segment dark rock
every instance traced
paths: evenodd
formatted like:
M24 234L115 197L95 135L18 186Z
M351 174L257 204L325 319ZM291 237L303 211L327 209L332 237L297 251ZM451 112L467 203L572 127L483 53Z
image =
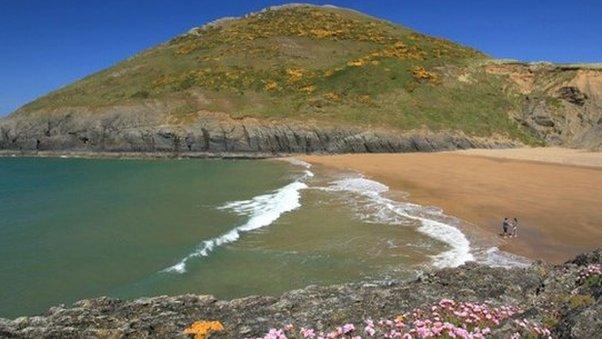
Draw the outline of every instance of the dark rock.
M556 125L550 116L544 116L538 115L540 116L534 116L533 118L536 124L546 127L553 127Z
M572 260L567 262L567 263L571 263L579 266L583 266L591 264L600 263L602 260L602 250L598 249L590 252L578 255L577 257Z
M559 325L557 332L559 338L599 338L602 331L602 306L599 302L594 305L568 314Z
M580 106L584 106L587 96L576 87L568 86L559 88L558 92L558 96L564 100L576 105Z
M12 118L0 120L0 149L19 151L128 152L161 153L203 152L216 154L229 153L256 153L287 154L293 153L408 152L420 151L425 152L471 148L475 147L490 148L513 147L521 144L508 140L490 140L451 132L431 133L424 132L404 133L377 130L369 131L356 127L349 127L293 123L260 123L254 120L249 121L219 118L209 115L199 119L198 123L180 126L162 125L157 122L154 117L126 120L121 116L108 117L84 116L75 118L71 115L49 120L38 119Z

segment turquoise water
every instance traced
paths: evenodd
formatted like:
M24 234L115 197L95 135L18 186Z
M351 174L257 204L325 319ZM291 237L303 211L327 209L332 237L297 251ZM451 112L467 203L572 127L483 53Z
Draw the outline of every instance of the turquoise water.
M274 294L312 284L325 284L371 278L410 277L420 267L431 262L430 257L450 247L416 230L415 220L406 220L405 224L364 217L375 211L365 196L329 188L332 182L341 179L336 174L278 161L178 160L99 160L48 158L0 158L0 317L11 317L41 313L50 306L102 295L124 298L183 293L212 294L223 299L256 294Z

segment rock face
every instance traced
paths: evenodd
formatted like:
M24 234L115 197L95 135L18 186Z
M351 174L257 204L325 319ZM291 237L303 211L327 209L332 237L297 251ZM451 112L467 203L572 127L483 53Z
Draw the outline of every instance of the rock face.
M572 104L579 106L583 106L585 103L588 97L576 87L572 86L565 86L567 87L562 87L558 89L558 96L562 99Z
M173 297L164 296L126 301L108 298L82 300L69 307L61 306L53 307L41 316L18 318L14 320L0 319L0 337L174 337L183 336L182 330L197 320L220 320L226 329L219 335L231 338L254 337L264 334L270 328L292 323L299 327L308 326L318 330L329 329L347 322L361 324L364 319L391 318L415 308L433 304L444 298L468 301L476 301L518 306L524 310L520 317L546 324L556 337L593 338L602 333L600 296L602 291L600 278L589 284L579 283L579 274L590 264L600 264L601 251L598 250L581 256L563 265L555 266L537 263L527 268L492 268L470 263L458 268L446 269L424 275L413 282L393 281L347 284L323 287L311 286L275 297L255 296L228 301L217 300L211 296L186 295ZM508 324L501 324L500 328L493 331L494 337L509 337L512 332Z
M515 89L519 91L524 99L523 109L510 113L519 123L528 128L537 136L548 144L597 150L602 149L602 71L599 67L563 66L548 64L507 63L485 66L488 72L507 76Z
M50 114L44 119L36 118L28 119L20 116L0 122L0 149L19 151L50 151L118 152L217 153L254 153L275 154L300 153L391 152L435 151L474 148L489 148L512 147L521 144L515 141L501 139L470 137L459 133L395 132L384 130L368 130L350 126L338 126L315 123L260 121L256 119L232 119L223 114L203 112L196 117L196 121L185 124L166 124L160 111L154 107L117 107L100 112L73 111Z

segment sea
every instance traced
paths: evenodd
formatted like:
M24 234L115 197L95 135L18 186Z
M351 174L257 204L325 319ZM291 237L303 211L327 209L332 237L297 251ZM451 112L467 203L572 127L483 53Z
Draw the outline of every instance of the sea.
M140 160L19 157L0 157L0 318L40 314L52 306L72 303L81 299L107 296L125 299L162 295L209 294L225 299L261 294L274 295L313 284L322 285L350 282L414 278L431 268L454 267L473 260L497 266L527 265L525 261L502 252L467 232L470 226L436 207L414 204L408 195L355 172L343 172L315 167L296 159L274 160L244 160L184 159Z

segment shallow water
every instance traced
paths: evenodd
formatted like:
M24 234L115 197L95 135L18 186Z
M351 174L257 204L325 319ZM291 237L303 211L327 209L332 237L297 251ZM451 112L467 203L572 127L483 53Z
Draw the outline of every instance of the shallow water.
M183 293L212 294L223 299L256 294L275 294L312 284L326 284L367 279L408 278L428 266L456 266L472 258L468 240L441 211L408 203L400 192L388 192L387 187L353 173L336 173L281 161L175 160L102 160L23 158L0 158L0 316L9 317L42 312L50 306L102 295L124 298Z

